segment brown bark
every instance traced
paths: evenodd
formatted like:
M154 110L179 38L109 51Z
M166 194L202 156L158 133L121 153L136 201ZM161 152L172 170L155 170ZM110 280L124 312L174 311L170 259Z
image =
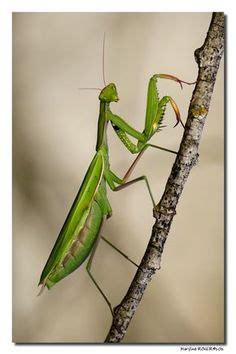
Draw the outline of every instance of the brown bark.
M156 220L152 230L151 237L145 253L139 267L125 296L121 303L115 309L115 313L112 324L105 342L110 343L117 343L121 341L125 335L132 318L136 311L148 284L157 270L159 270L164 247L176 210L177 205L190 172L192 168L196 163L198 159L198 149L203 129L208 112L220 61L224 51L224 13L213 13L209 29L203 46L195 51L195 59L199 67L197 82L190 103L185 130L177 156L166 184L165 190L160 201L154 209L154 216Z

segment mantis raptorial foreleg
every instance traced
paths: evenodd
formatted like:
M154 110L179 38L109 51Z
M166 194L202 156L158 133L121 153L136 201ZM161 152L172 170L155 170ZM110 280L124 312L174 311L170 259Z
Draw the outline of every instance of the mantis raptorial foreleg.
M177 104L170 96L165 96L159 99L159 94L157 88L157 78L163 78L173 80L179 83L182 89L182 83L192 84L179 79L174 76L165 74L155 74L149 81L147 97L147 101L145 122L145 126L143 132L139 132L130 126L120 117L114 114L110 110L108 113L109 119L117 135L121 141L131 153L139 153L154 134L162 128L161 124L163 120L164 115L167 104L170 103L175 113L177 122L176 122L175 126L180 122L182 125L184 127ZM128 135L138 140L136 145L129 139Z
M133 154L140 153L138 152L142 151L147 142L157 130L161 130L162 127L159 122L158 124L155 120L152 126L152 130L148 131L146 136L145 130L147 130L146 126L143 133L138 132L134 129L130 127L126 122L125 126L123 123L123 119L120 117L110 112L110 116L109 117L111 121L112 126L117 135L121 141L129 151ZM137 144L133 143L128 136L129 135L134 138L137 139ZM173 152L173 151L160 147L156 147L158 148L166 151ZM153 146L150 143L149 146ZM164 115L164 110L162 114ZM162 117L159 119L162 120ZM177 123L178 125L178 120Z

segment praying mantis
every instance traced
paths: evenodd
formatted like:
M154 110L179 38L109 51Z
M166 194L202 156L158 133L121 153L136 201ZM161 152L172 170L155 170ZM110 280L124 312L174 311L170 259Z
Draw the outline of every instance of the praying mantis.
M119 101L116 85L113 83L106 84L103 69L103 76L105 87L100 90L99 98L100 104L97 132L96 152L89 166L79 190L48 259L40 277L39 285L42 285L39 295L46 286L49 290L58 282L70 274L75 270L88 258L86 269L91 279L105 300L113 316L113 309L107 297L95 279L91 272L92 261L98 244L100 239L102 239L114 248L131 262L138 267L138 265L131 260L122 252L113 245L102 234L102 229L104 222L112 216L112 208L109 202L107 194L107 184L112 191L118 191L140 181L144 180L154 208L155 203L147 177L143 175L134 179L130 180L130 177L137 163L140 159L147 148L151 147L174 153L174 151L155 145L148 143L152 136L161 129L166 107L169 103L174 111L176 119L175 127L179 122L184 127L177 104L170 96L159 97L157 86L158 79L167 79L176 81L182 88L182 83L191 84L172 75L166 74L156 74L151 77L148 85L146 111L144 130L141 132L132 127L122 118L112 112L110 105ZM111 125L117 136L128 151L137 156L123 177L123 178L118 177L110 168L107 134L108 125ZM104 55L104 41L103 43L103 57ZM136 143L130 140L136 139Z

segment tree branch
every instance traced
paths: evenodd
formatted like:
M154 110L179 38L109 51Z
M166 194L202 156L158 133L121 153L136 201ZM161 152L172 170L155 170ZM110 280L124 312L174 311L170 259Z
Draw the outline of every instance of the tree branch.
M115 343L119 342L123 339L131 320L137 309L146 288L156 271L160 269L161 260L164 247L176 210L177 205L190 172L193 166L197 163L198 157L198 149L203 129L208 112L216 78L220 62L224 49L224 13L213 13L209 29L203 46L195 51L195 59L198 65L199 70L196 84L189 107L188 116L184 133L179 150L170 175L166 184L165 190L158 205L154 209L154 216L156 220L154 225L149 243L140 265L124 298L120 304L116 307L113 321L105 342L110 343Z

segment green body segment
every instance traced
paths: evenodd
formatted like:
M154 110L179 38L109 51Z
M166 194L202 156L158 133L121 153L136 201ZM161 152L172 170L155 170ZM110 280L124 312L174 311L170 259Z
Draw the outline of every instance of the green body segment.
M96 200L91 203L91 207L87 213L86 211L86 219L84 225L78 234L73 235L71 245L67 252L65 253L63 258L54 269L50 273L45 283L48 288L50 288L56 283L68 275L80 266L86 259L90 253L93 246L96 240L102 225L102 221L104 216L102 210L100 206Z
M149 81L147 95L146 113L145 122L145 126L144 133L147 137L151 136L153 128L154 119L157 118L158 107L159 101L158 93L156 88L157 78L155 74ZM158 119L156 119L156 120L158 124Z

